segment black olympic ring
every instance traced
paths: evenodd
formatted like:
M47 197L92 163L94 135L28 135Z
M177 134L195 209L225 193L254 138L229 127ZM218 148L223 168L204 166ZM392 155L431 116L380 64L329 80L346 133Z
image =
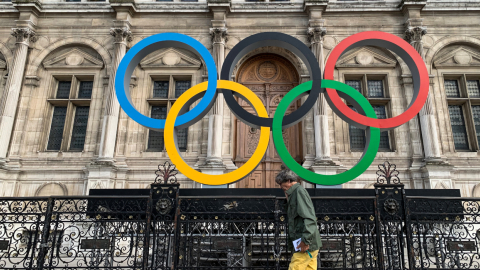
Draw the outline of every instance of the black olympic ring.
M282 124L282 128L287 128L296 124L312 109L320 94L325 91L321 87L321 70L318 62L312 51L302 42L294 37L286 34L275 32L266 32L255 34L246 38L233 47L224 61L220 76L222 80L230 80L234 68L240 59L253 50L261 47L272 46L283 48L292 52L302 60L307 67L312 81L312 89L301 96L309 94L307 100L295 111L284 117ZM264 118L253 115L240 106L238 102L235 100L234 95L241 97L241 95L235 94L230 90L226 89L222 89L225 101L233 114L248 125L258 128L261 127L272 127L273 118Z

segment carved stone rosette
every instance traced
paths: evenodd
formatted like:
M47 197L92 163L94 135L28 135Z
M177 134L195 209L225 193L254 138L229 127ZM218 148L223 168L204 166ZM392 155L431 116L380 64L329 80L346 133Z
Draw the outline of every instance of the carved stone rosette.
M210 34L212 37L212 42L215 44L220 44L224 45L227 40L228 42L228 32L227 28L210 28Z
M16 39L16 43L22 43L28 45L29 45L29 42L34 42L36 41L36 37L35 36L36 32L33 29L29 28L12 28L12 30L11 35L15 37Z
M307 33L309 42L312 44L316 44L324 42L323 41L324 36L327 34L327 31L325 27L316 27L312 28L308 28Z
M111 34L114 38L114 42L117 43L124 43L131 42L132 40L132 34L130 30L126 27L122 27L124 28L111 28L110 31L110 36Z

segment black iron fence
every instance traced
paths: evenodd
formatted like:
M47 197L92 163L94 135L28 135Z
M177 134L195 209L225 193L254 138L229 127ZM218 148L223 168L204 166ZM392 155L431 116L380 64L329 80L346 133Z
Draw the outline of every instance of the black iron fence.
M172 175L167 172L162 176L170 181L152 184L149 195L135 196L94 196L70 197L0 198L0 269L236 269L287 269L291 253L288 249L286 199L278 196L183 196ZM319 268L328 269L480 269L480 198L436 197L407 196L402 184L396 180L386 164L383 174L385 181L379 181L372 196L325 197L312 195L323 245L319 253Z

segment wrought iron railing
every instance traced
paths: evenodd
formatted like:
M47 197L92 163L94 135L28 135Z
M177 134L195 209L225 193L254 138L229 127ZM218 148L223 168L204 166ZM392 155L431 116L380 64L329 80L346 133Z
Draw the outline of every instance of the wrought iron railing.
M111 196L0 198L0 269L241 269L287 269L292 254L288 247L286 201L282 196L180 196L179 186L176 182L174 168L164 164L157 173L158 177L146 196ZM407 196L395 170L386 162L381 168L379 179L372 196L338 197L312 196L323 245L319 253L319 266L324 269L480 269L480 198L436 197Z

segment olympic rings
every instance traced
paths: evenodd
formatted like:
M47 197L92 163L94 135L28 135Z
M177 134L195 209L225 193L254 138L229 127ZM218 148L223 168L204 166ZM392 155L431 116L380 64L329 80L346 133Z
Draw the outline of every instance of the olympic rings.
M372 31L356 34L343 40L333 50L328 59L325 70L325 80L322 80L320 67L316 58L307 46L293 37L280 33L262 33L253 35L239 42L230 52L224 62L221 72L221 80L217 81L217 70L212 56L202 44L194 39L185 35L174 33L157 34L141 41L129 50L119 64L115 80L116 95L123 110L134 120L142 125L155 130L163 130L166 149L171 160L182 174L191 179L200 183L210 185L221 185L235 182L247 176L260 164L269 144L269 130L272 129L274 144L280 157L287 166L307 181L323 185L335 185L345 183L356 178L366 170L374 160L379 147L380 132L397 127L413 118L420 110L427 100L429 88L429 77L424 61L414 48L400 38L390 34ZM337 175L323 175L312 172L304 168L295 161L289 153L283 141L282 130L300 122L314 105L320 94L324 94L333 111L350 124L366 130L367 143L361 158L353 168ZM177 129L190 126L206 115L216 101L217 93L222 91L228 107L240 120L253 127L260 128L260 139L254 154L245 164L236 170L222 175L208 175L195 170L186 163L181 157L176 140ZM376 114L366 98L353 88L339 82L333 81L336 62L347 51L357 47L370 45L377 46L391 50L407 64L413 76L414 92L412 102L404 113L389 119L377 119ZM165 120L153 119L142 114L135 109L132 103L129 88L130 79L134 69L145 56L158 49L173 46L188 49L193 49L196 54L204 59L208 72L208 81L192 87L182 94L173 105ZM228 80L239 60L252 50L263 46L274 46L287 49L303 60L309 71L312 81L301 84L287 93L278 106L273 118L269 118L268 114L259 97L243 85ZM305 95L309 96L300 108L285 117L284 115L291 102ZM258 116L249 113L238 104L233 93L252 105ZM357 109L358 113L351 109L343 102L342 98ZM187 112L188 107L201 98L201 100L193 109Z
M181 127L187 127L201 118L206 115L215 102L217 94L217 77L216 66L213 57L205 47L198 41L186 35L175 33L164 33L151 36L140 41L127 52L121 61L116 72L115 85L117 99L125 113L138 123L146 127L158 130L164 129L165 119L154 119L146 116L137 111L131 101L131 97L129 87L132 74L134 70L143 58L149 54L161 48L176 47L192 50L196 54L203 58L208 71L208 88L202 100L190 111L178 117L175 125Z
M295 160L289 153L283 140L282 129L281 125L283 116L290 105L297 97L311 88L312 82L306 82L289 91L280 102L274 115L272 131L274 144L278 154L287 167L293 171L302 178L307 180L312 183L323 185L336 185L345 183L357 177L367 170L374 160L379 148L380 138L380 128L368 127L366 131L367 143L363 154L359 162L351 169L336 175L325 175L317 174L309 170L304 168L299 164ZM357 111L364 112L368 117L375 118L377 117L373 108L365 97L352 87L339 82L327 80L322 80L322 87L329 87L341 91L343 98L347 99L349 103L353 104Z
M364 129L368 126L377 127L384 131L397 127L407 122L420 112L427 99L429 90L429 75L425 63L414 47L402 39L392 34L374 31L363 32L350 36L339 43L332 51L327 61L325 69L325 79L334 80L334 71L337 60L345 53L354 48L365 46L374 46L386 48L392 51L400 57L407 65L412 73L414 89L412 101L405 112L392 118L382 119L374 119L370 117L361 115L351 109L342 101L337 93L334 89L328 88L326 98L332 110L345 121L360 128Z
M230 51L225 60L221 72L221 80L230 80L234 68L240 59L253 50L260 47L271 46L280 47L289 50L302 59L308 69L313 85L311 89L303 94L309 94L308 98L297 110L286 116L282 126L286 128L296 124L312 109L318 98L321 92L321 72L318 61L313 53L304 43L289 35L275 32L267 32L253 35L242 40ZM273 119L269 118L263 118L253 115L240 106L234 98L232 91L227 90L223 92L225 101L234 115L249 126L256 127L272 127L272 123Z
M165 122L165 133L164 137L166 149L172 162L176 165L177 169L187 177L203 184L214 185L221 185L235 182L242 179L252 172L260 163L266 152L269 142L269 135L270 128L261 126L259 142L255 151L249 160L242 166L236 170L222 175L211 175L202 173L189 166L182 158L177 147L176 139L176 131L174 128L177 115L183 110L187 108L187 105L191 99L196 99L200 94L204 92L207 86L207 81L193 87L182 94L172 106ZM229 81L219 80L218 87L235 91L247 99L260 117L268 117L267 111L259 97L254 94L250 89L238 83Z

